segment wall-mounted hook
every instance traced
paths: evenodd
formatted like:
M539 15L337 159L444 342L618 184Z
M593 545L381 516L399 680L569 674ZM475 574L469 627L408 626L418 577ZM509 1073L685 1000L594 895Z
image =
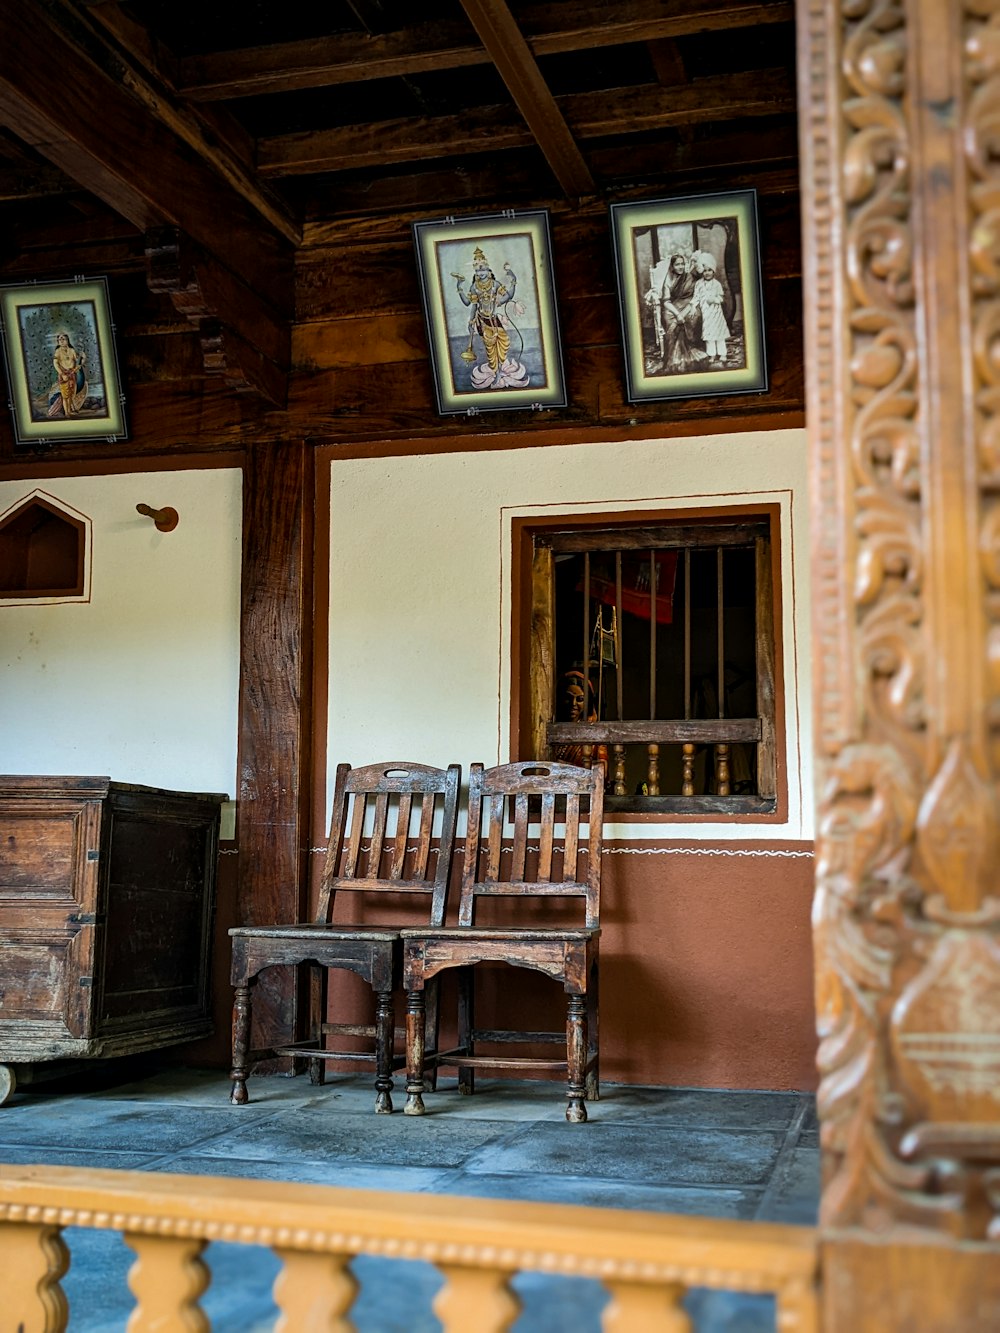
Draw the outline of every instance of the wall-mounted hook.
M172 531L178 525L179 516L176 510L171 507L155 509L146 504L137 504L136 508L139 513L152 518L157 529L162 532Z

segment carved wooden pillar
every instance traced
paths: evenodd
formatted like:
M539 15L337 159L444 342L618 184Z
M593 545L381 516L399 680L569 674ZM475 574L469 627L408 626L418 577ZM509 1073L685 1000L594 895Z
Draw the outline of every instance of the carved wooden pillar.
M860 1332L1000 1327L1000 967L997 837L1000 760L1000 167L996 152L1000 89L1000 3L990 0L798 0L809 427L811 442L817 745L821 762L815 922L823 1145L824 1329Z

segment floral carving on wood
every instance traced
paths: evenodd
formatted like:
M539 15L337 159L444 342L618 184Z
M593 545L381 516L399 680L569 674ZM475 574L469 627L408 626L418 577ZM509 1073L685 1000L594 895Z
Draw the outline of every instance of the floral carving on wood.
M812 260L819 291L811 313L820 364L812 379L818 654L840 653L839 665L822 662L817 716L822 749L830 758L820 799L815 906L824 1225L886 1229L899 1220L981 1239L997 1233L995 1171L1000 1156L1000 985L997 780L1000 761L1000 7L996 0L969 0L964 11L879 0L842 0L833 54L828 9L810 5L811 165L826 166L825 136L841 169L811 183ZM968 185L969 244L952 260L969 276L971 295L929 301L941 228L965 225L963 183ZM974 355L975 459L962 415L965 336ZM950 43L964 44L964 86L952 88ZM962 581L978 571L981 583L963 620ZM831 579L835 555L840 560L839 593Z

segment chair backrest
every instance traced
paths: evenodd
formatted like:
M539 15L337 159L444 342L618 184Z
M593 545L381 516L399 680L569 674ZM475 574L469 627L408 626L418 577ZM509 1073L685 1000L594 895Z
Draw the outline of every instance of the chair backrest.
M488 895L584 897L586 901L586 926L599 926L604 780L604 768L598 763L590 769L549 761L526 761L486 769L479 763L470 769L469 810L459 916L460 926L473 925L476 899ZM503 841L510 802L513 806L512 835L509 852L504 851ZM538 834L537 859L528 855L529 828L533 840L536 825ZM580 856L586 856L586 875L580 875ZM584 823L587 827L586 848L580 833Z
M331 920L338 891L373 893L422 893L430 896L429 925L443 926L455 837L461 770L458 764L442 769L405 761L394 761L353 768L345 762L337 766L330 832L316 920L320 924ZM437 850L431 844L439 817Z

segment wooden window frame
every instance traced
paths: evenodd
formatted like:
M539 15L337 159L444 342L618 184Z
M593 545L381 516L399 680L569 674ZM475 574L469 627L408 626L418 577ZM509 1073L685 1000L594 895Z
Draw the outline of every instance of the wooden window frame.
M517 518L512 520L512 672L510 750L512 760L548 754L548 730L553 711L556 669L554 636L555 596L554 561L555 551L631 549L687 543L695 535L701 545L729 545L740 525L745 530L739 544L746 544L747 524L757 524L757 680L759 729L728 720L723 728L709 720L578 724L596 744L626 738L631 742L681 743L686 739L730 732L729 741L752 740L758 744L758 795L641 796L607 794L606 812L627 815L630 822L728 822L781 823L787 821L787 782L784 737L784 704L782 688L780 506L774 503L693 509L569 514L554 518ZM672 529L664 542L663 528Z

